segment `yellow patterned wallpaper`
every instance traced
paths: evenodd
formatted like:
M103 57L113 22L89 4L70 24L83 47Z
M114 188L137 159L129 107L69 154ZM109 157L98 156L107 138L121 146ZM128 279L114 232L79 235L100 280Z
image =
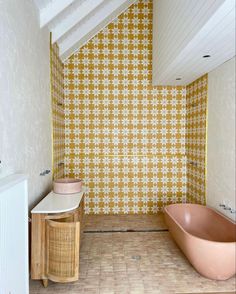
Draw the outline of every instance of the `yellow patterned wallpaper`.
M188 202L193 203L198 203L205 204L205 176L206 170L205 166L206 142L206 121L207 99L207 90L208 78L207 74L200 78L190 84L186 88L187 91L186 96L186 105L187 109L186 124L186 143L187 165L187 198Z
M65 110L65 175L72 177L78 177L82 178L87 189L85 201L85 213L94 214L155 213L168 203L186 201L186 179L185 133L186 115L186 98L185 87L155 87L151 85L152 71L152 1L139 0L117 19L110 24L84 46L64 64Z
M57 44L55 44L50 47L51 77L51 92L52 106L53 128L53 168L54 178L59 178L64 176L64 164L65 138L65 128L64 105L64 77L63 70L64 66L59 57L59 50Z

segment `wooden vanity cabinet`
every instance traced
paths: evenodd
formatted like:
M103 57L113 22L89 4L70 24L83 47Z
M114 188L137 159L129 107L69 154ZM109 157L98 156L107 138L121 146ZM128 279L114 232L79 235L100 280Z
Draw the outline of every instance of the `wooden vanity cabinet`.
M32 212L32 223L31 246L31 279L41 279L45 287L47 286L49 280L62 283L76 281L79 277L79 253L83 230L83 195L82 195L77 208L70 211L59 213L37 213L37 206ZM54 197L58 197L55 193Z

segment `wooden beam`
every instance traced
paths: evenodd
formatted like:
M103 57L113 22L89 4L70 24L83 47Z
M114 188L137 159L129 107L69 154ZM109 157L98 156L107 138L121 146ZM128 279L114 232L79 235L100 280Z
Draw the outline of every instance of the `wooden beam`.
M49 1L47 5L42 9L40 11L40 26L41 28L45 26L51 21L60 13L64 10L76 0L59 0L61 1L55 0L51 0L53 1Z
M52 29L52 42L54 43L57 41L70 30L78 23L86 17L90 13L94 11L104 0L88 0L83 2L72 10L67 16L56 24Z
M135 0L121 0L117 1L109 0L111 1L106 0L102 6L90 17L87 18L64 38L60 41L58 43L60 51L60 57L64 60L66 59L75 52L83 45L87 42L101 30L110 23L122 13L131 5L137 1Z

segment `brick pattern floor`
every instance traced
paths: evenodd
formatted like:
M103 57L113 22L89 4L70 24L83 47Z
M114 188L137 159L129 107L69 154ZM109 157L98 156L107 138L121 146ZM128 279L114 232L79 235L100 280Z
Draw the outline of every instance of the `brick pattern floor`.
M80 278L78 282L66 284L62 284L50 282L48 288L44 288L40 281L30 281L30 294L54 293L59 294L83 294L87 293L96 294L146 294L151 293L155 294L188 293L235 292L235 277L225 281L212 281L201 276L195 271L173 241L169 232L122 232L120 233L85 233L83 237L83 242L81 247L80 262ZM152 215L148 221L148 217L139 216L140 220L140 225L131 223L139 220L133 216L127 216L130 221L125 224L125 220L119 222L122 218L122 216L114 218L112 222L110 215L106 219L103 215L99 221L99 217L94 217L94 223L91 216L84 229L94 230L103 229L111 230L111 228L150 228L153 223ZM158 228L161 221L160 219L152 228ZM146 226L144 219L147 221Z
M164 216L161 212L156 215L118 215L120 216L112 215L89 215L85 216L85 226L84 231L109 231L111 230L116 231L122 230L120 231L131 230L150 230L167 229L164 219Z

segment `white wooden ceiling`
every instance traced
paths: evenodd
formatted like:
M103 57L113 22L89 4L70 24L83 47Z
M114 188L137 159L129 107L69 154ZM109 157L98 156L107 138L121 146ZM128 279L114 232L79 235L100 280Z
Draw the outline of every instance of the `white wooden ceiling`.
M212 70L221 64L235 56L235 0L153 0L153 85L184 85L188 84L204 74ZM203 58L204 55L210 55L210 58ZM176 78L181 78L181 80L176 80Z
M34 0L39 11L40 25L41 28L47 26L52 34L52 43L57 42L59 49L59 53L62 60L65 60L78 50L82 46L86 43L102 29L116 18L137 0Z

